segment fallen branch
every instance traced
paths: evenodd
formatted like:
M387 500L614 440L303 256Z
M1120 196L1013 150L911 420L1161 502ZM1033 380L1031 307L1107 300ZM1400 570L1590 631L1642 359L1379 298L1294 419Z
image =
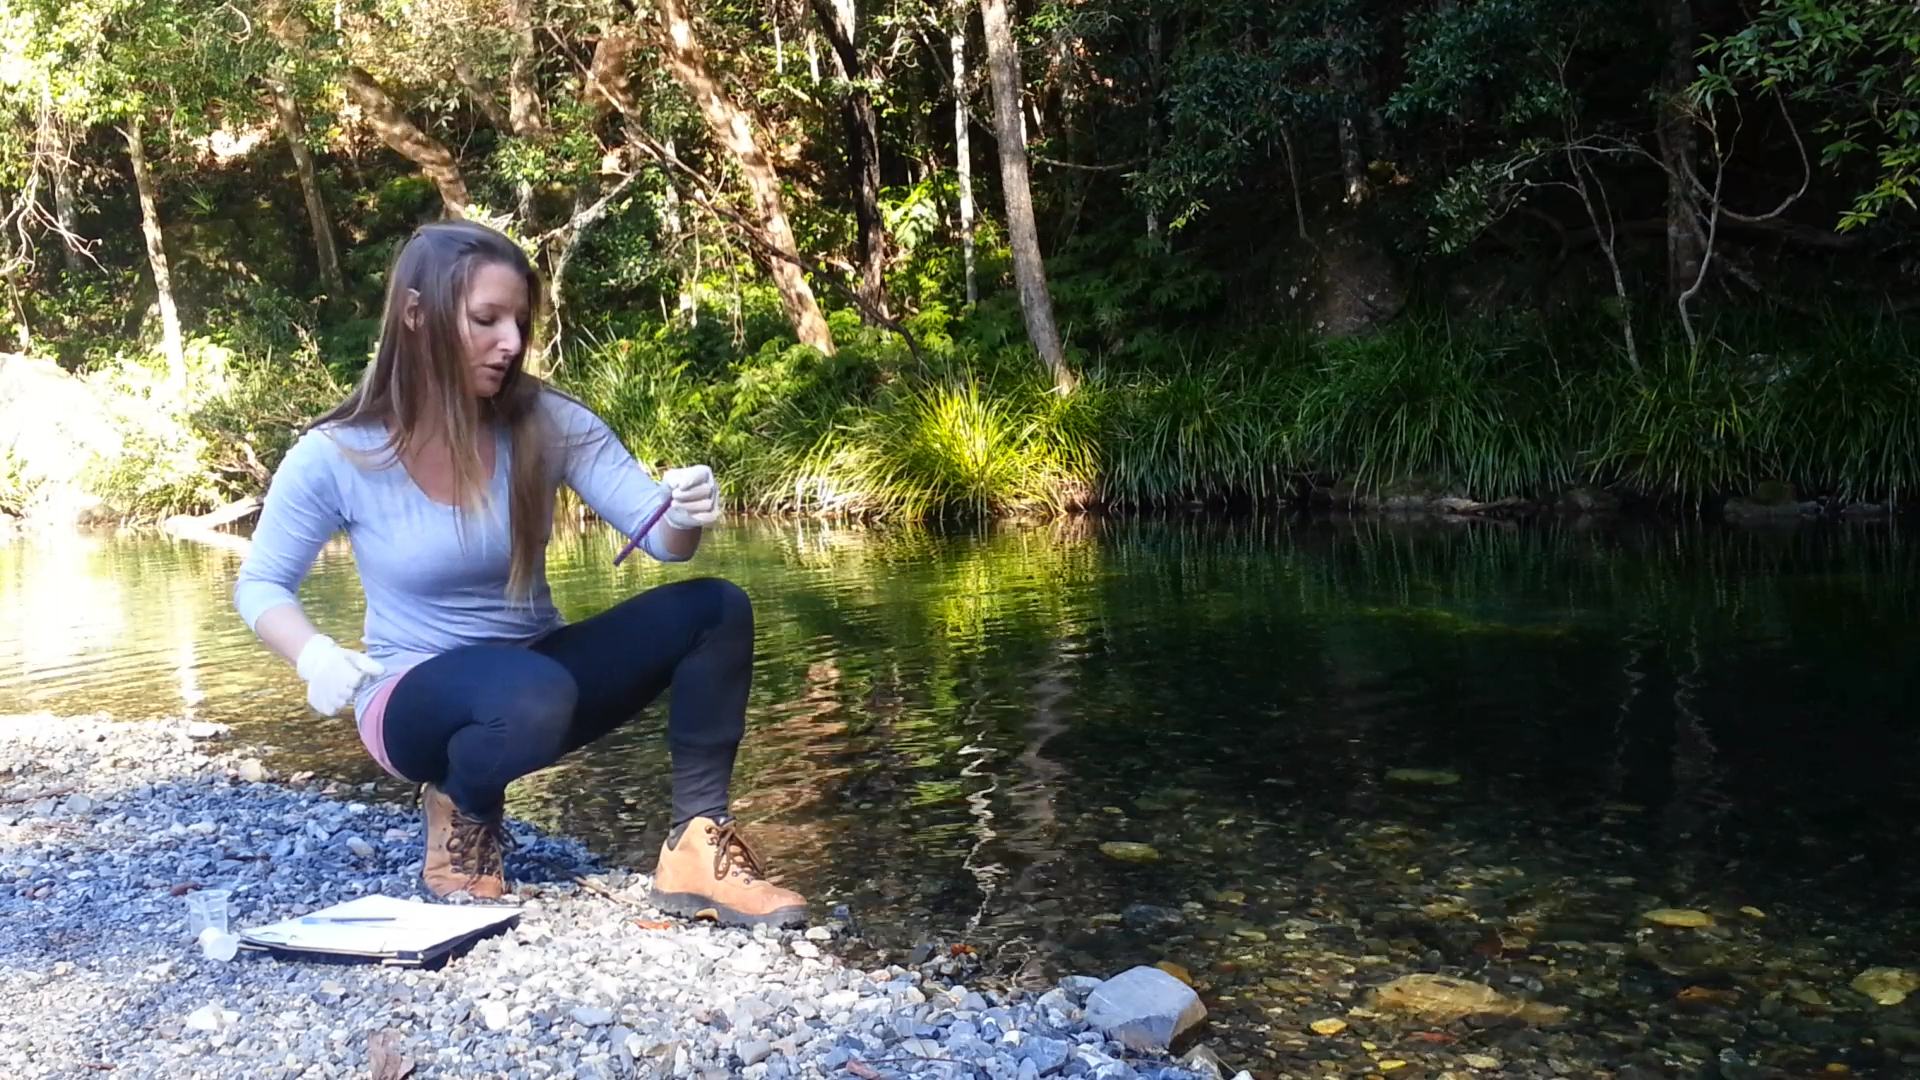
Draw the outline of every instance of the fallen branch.
M1103 172L1124 170L1143 163L1146 159L1138 158L1123 162L1111 164L1084 164L1053 159L1030 151L1029 156L1031 160L1039 163L1057 167L1090 172Z
M1464 498L1448 497L1437 500L1435 505L1449 512L1463 514L1478 514L1497 510L1528 506L1528 500L1515 495L1491 502L1480 502Z
M647 906L638 901L609 889L598 883L577 875L570 875L570 879L577 885L585 890L620 904L631 907L642 908Z
M169 534L183 536L204 531L211 531L236 522L258 511L262 505L262 501L258 495L250 495L204 515L176 515L163 520L161 528Z

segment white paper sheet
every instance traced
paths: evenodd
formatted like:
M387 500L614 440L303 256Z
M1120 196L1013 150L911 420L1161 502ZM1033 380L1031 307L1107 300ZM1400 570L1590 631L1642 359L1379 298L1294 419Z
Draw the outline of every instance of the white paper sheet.
M426 952L445 943L505 922L521 914L516 906L431 904L374 894L323 909L311 914L241 931L242 944L361 955L379 955ZM353 918L383 919L387 921L332 921Z

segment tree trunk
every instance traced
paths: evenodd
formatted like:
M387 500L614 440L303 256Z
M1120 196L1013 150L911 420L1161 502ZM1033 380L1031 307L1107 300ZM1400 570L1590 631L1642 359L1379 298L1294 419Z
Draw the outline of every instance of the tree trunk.
M877 116L869 90L863 84L850 87L842 106L848 170L859 235L862 297L883 313L887 310L884 277L887 254L885 226L880 207L881 181ZM813 8L833 50L835 67L842 80L856 84L872 75L862 63L856 43L857 15L853 0L813 0Z
M169 376L176 389L185 389L186 379L183 335L174 299L158 210L157 192L144 148L141 118L137 114L130 117L124 130L141 210L141 225L157 295L157 303L162 323L162 351L168 362Z
M1337 136L1345 202L1350 207L1359 207L1371 198L1372 186L1367 174L1360 130L1360 84L1349 63L1337 60L1330 62L1331 81L1335 92Z
M465 88L473 104L496 130L505 133L514 132L514 120L508 109L502 107L493 89L480 74L462 57L454 60L451 68L457 81Z
M978 300L975 254L975 215L970 144L970 121L965 60L967 9L962 5L957 14L955 27L950 39L953 73L955 153L961 237L963 251L966 301L969 307L976 305Z
M340 76L349 97L362 110L374 131L390 148L415 164L439 190L447 216L462 217L471 199L456 160L446 147L415 125L370 74L358 66L348 64ZM263 11L268 17L269 32L288 50L304 54L314 30L310 22L284 0L263 0Z
M469 194L457 162L446 147L416 126L368 73L356 66L348 69L344 80L349 96L360 106L377 135L393 150L414 163L435 185L442 198L446 216L462 217L470 203Z
M1163 32L1159 12L1148 10L1147 43L1148 47L1147 92L1146 96L1148 112L1146 157L1149 163L1149 171L1160 140L1159 96L1163 58ZM1154 208L1149 207L1146 217L1146 233L1151 238L1159 238L1159 220Z
M62 123L57 127L58 137L57 152L53 157L51 170L56 226L59 231L64 265L67 272L76 275L83 272L84 266L77 245L77 209L72 174L72 154L73 142L66 124Z
M331 226L330 218L311 151L306 140L307 130L298 104L285 84L275 79L268 84L281 129L291 151L300 183L315 245L320 274L328 294L335 298L345 297L345 285Z
M1364 125L1373 91L1372 79L1360 61L1336 54L1328 64L1329 81L1334 93L1334 117L1342 187L1342 202L1323 221L1314 244L1318 280L1314 289L1313 319L1323 336L1336 338L1366 334L1402 311L1405 303L1398 270L1369 204L1377 193L1368 172ZM1332 33L1344 40L1352 40L1358 31L1349 24L1335 22Z
M1030 340L1052 376L1057 390L1071 391L1076 381L1066 364L1061 340L1056 327L1033 214L1021 101L1019 62L1010 28L1005 0L981 0L1004 199L1015 278Z
M539 139L546 135L545 119L532 73L538 60L531 0L513 0L509 9L510 24L514 34L514 45L508 78L510 118L513 131L522 138Z
M603 119L616 112L624 116L631 112L628 66L640 42L629 26L620 25L608 28L597 42L589 63L588 84L582 92L597 116Z
M753 199L760 229L774 246L797 255L798 246L785 210L778 174L769 155L751 125L749 115L727 96L708 68L685 0L654 0L663 25L659 43L667 65L696 104L713 138L730 152L739 166ZM835 351L832 336L802 269L783 258L768 256L765 261L800 341L830 355Z
M1678 301L1697 281L1705 254L1705 236L1701 226L1701 209L1692 184L1697 153L1697 133L1683 97L1693 77L1695 28L1688 0L1669 0L1667 7L1669 46L1667 70L1662 89L1659 144L1668 181L1667 217L1668 295Z

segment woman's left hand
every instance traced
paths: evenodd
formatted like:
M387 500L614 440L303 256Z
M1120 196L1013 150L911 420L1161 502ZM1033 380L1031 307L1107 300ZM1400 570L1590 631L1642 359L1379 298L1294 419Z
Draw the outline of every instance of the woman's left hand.
M718 489L711 468L705 465L695 465L668 470L661 475L662 482L671 492L671 506L663 518L671 527L684 530L702 529L716 523L721 517Z

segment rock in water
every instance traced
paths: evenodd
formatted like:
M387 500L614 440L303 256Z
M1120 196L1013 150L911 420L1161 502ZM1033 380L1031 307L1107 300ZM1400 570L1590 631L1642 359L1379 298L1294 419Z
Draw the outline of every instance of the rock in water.
M1169 960L1162 960L1155 963L1155 967L1167 972L1185 985L1192 986L1194 981L1192 975L1184 966Z
M1102 854L1117 861L1135 863L1146 863L1155 862L1160 859L1160 853L1150 845L1142 843L1119 841L1114 841L1101 844L1099 849Z
M1659 925L1677 928L1701 928L1713 926L1715 921L1711 915L1702 911L1687 909L1656 909L1643 914L1642 918Z
M1411 974L1374 989L1374 1003L1376 1008L1405 1012L1438 1022L1448 1022L1476 1014L1514 1017L1533 1023L1557 1023L1565 1018L1567 1009L1507 998L1487 985L1440 975Z
M1226 1073L1224 1064L1215 1052L1203 1045L1193 1048L1180 1062L1180 1066L1195 1075L1200 1080L1224 1080Z
M1329 1037L1339 1034L1347 1029L1348 1025L1345 1021L1335 1018L1326 1018L1312 1022L1310 1028L1317 1034Z
M1412 768L1397 768L1389 770L1386 774L1386 779L1394 782L1440 786L1447 786L1458 783L1461 778L1458 773L1447 770Z
M1851 988L1882 1006L1898 1005L1910 994L1920 989L1920 975L1902 969L1882 967L1866 969L1851 982Z
M1137 966L1103 983L1088 996L1084 1020L1136 1052L1168 1048L1177 1038L1206 1019L1206 1009L1195 992L1168 972L1153 967Z

